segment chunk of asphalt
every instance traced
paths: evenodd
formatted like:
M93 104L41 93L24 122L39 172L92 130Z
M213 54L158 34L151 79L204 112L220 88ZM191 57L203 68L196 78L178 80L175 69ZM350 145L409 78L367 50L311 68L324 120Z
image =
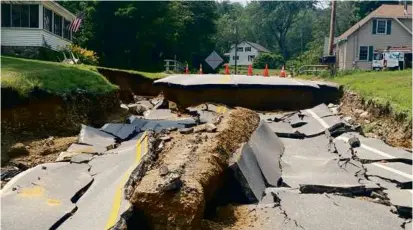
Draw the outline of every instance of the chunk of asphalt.
M132 124L127 124L113 123L109 123L102 126L101 130L111 134L121 139L122 140L128 139L130 136L135 135L136 135L136 126Z
M384 193L386 193L390 203L395 206L398 210L398 213L402 215L403 216L410 216L411 218L412 210L412 205L413 201L412 196L413 193L411 189L410 190L404 189L394 189L390 190L384 190Z
M263 177L262 172L258 164L256 157L251 148L248 144L243 144L241 148L234 154L237 158L236 161L229 167L232 169L235 176L241 186L243 193L248 200L252 202L260 201L262 197L265 190L265 182Z
M253 132L248 143L252 150L257 160L259 166L262 172L267 183L272 186L280 186L281 182L281 157L284 152L284 146L280 139L273 132L269 126L266 121L260 121L260 123L256 130Z
M114 136L92 127L84 125L83 126L82 124L81 129L79 136L79 143L81 143L96 146L107 147L115 144L115 141Z

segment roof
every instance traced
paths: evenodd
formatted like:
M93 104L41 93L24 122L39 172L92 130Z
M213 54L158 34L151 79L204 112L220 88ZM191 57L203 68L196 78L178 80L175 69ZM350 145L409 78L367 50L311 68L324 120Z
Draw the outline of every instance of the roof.
M249 44L253 47L259 51L264 52L270 52L270 51L261 45L259 44L247 41L244 41Z
M250 45L256 49L261 52L266 52L270 53L270 51L261 45L259 44L248 41L242 41ZM231 49L235 46L233 45L232 44Z
M412 6L408 5L407 11L407 15L404 14L404 5L388 5L384 4L372 12L367 16L354 25L341 35L338 37L338 41L345 39L356 31L369 21L370 19L375 18L412 18Z

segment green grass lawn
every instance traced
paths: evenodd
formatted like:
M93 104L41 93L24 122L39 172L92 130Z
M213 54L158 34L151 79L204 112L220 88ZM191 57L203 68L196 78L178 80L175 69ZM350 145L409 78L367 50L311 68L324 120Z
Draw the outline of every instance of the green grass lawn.
M60 95L77 89L85 90L91 93L105 93L117 89L118 87L112 84L102 75L97 71L97 67L86 65L74 65L19 58L3 56L1 56L1 82L2 86L14 88L23 96L30 92L36 86L49 92ZM138 74L148 78L155 79L163 77L167 75L160 73L149 73L130 70L117 70Z
M412 71L410 68L409 70L397 71L364 72L357 72L352 74L325 79L329 81L335 82L359 94L366 99L371 99L377 103L383 105L389 103L391 108L394 113L407 113L410 120L412 117ZM314 76L298 76L301 78L314 79Z

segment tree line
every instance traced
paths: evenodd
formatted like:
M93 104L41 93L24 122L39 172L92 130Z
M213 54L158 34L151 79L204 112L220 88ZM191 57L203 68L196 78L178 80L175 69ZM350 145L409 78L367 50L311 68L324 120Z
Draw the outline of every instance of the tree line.
M235 29L237 29L239 41L246 40L261 44L268 49L275 55L281 56L284 63L294 61L299 62L316 63L323 52L324 39L329 34L330 6L316 1L252 1L244 5L227 1L144 1L134 2L112 1L59 1L60 4L75 14L84 13L84 18L80 31L74 35L74 41L76 45L95 51L99 57L99 65L110 67L154 71L159 71L163 69L164 59L177 59L192 66L198 66L214 49L222 56L235 41ZM398 4L398 1L338 1L335 36L339 35L382 4Z

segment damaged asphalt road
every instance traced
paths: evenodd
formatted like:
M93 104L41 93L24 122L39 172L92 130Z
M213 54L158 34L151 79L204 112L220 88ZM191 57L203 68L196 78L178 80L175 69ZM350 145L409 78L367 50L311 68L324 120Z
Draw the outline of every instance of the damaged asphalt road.
M326 105L321 104L313 108L285 114L260 114L261 120L247 142L243 142L228 166L232 171L256 217L252 224L243 229L409 229L411 225L412 199L412 174L411 170L412 154L404 150L391 147L379 140L364 137L357 132L357 128L348 124L341 118L333 114ZM205 108L193 107L187 109L199 113L198 117L179 117L168 109L154 109L147 112L144 117L131 116L125 124L107 124L100 128L82 126L78 141L59 156L58 162L39 165L17 175L1 190L2 208L2 229L117 229L125 226L125 218L134 214L130 198L136 185L157 160L157 154L168 139L167 133L173 130L196 126L200 123L214 123L224 114L232 113L228 107L216 105L209 105ZM181 186L172 183L173 187L168 187L168 192L178 190ZM168 174L170 169L160 168L159 174ZM354 144L351 138L359 141ZM199 132L195 129L190 132Z

